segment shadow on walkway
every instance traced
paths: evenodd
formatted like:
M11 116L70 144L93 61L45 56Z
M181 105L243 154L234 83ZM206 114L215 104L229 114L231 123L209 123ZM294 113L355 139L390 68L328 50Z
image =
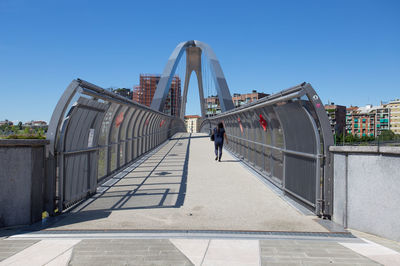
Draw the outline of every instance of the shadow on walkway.
M176 208L180 208L184 203L186 194L191 135L184 137L172 138L169 143L146 160L135 169L124 177L117 180L108 186L104 184L99 188L104 188L102 193L98 193L91 198L74 207L73 209L57 217L51 218L41 225L37 225L39 230L46 228L51 230L51 228L70 225L72 224L107 218L113 211L128 210Z

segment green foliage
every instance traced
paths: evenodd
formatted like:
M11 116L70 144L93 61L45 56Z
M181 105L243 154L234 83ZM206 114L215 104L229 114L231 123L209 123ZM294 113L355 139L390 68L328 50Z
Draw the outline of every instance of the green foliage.
M19 135L14 134L10 135L4 138L7 139L46 139L46 137L38 134L36 135Z
M400 140L400 135L394 133L393 131L389 130L383 130L385 131L381 131L381 133L378 137L372 136L365 136L361 137L355 136L351 134L346 134L344 137L344 144L349 144L358 143L361 145L368 145L369 142L376 141L383 141ZM340 135L336 135L335 138L336 144L339 145L343 143L343 136L342 134Z
M13 139L45 139L45 135L47 131L47 127L44 128L40 127L39 128L35 127L26 127L22 126L22 122L17 125L13 126L8 125L4 125L0 126L0 138Z
M393 131L389 130L383 130L379 136L379 140L381 141L385 141L394 140L396 138L396 134Z

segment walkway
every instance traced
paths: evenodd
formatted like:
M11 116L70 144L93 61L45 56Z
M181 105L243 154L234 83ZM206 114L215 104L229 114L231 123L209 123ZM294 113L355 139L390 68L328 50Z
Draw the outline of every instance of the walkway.
M50 220L35 231L12 234L0 241L0 265L96 265L270 265L310 265L323 264L370 265L400 263L396 241L390 249L372 242L367 242L339 229L334 227L297 207L263 182L239 161L226 151L221 162L214 161L212 144L206 135L182 133L115 176L100 187L96 195L65 214Z
M221 162L214 161L213 143L209 141L208 137L200 134L194 134L189 139L189 134L179 134L167 144L160 149L111 187L103 187L104 193L89 201L54 225L48 230L135 230L140 229L153 230L229 230L264 231L328 232L328 230L316 222L316 217L304 215L286 202L259 180L235 158L225 151ZM108 184L113 184L117 180L111 180Z

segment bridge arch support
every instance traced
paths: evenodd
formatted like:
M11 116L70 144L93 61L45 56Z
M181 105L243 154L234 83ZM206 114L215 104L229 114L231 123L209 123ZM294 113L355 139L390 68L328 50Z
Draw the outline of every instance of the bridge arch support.
M180 60L184 52L190 51L192 53L186 55L194 56L198 56L198 51L196 54L195 50L189 48L196 48L205 54L209 60L217 92L221 107L221 111L224 112L228 111L234 108L234 107L228 85L219 62L211 47L208 44L195 40L179 43L172 53L165 67L158 84L151 104L151 108L157 111L163 112L164 105L167 97L172 80ZM204 104L204 97L202 92L201 75L201 64L195 60L189 61L188 59L189 65L187 64L185 83L185 89L182 101L181 118L183 118L187 99L187 90L188 80L192 71L195 71L198 79L199 85L200 100L202 105L202 116L205 117Z

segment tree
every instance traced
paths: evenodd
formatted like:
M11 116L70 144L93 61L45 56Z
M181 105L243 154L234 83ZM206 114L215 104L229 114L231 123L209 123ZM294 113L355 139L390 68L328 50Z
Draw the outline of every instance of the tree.
M389 130L383 130L379 136L379 140L386 141L392 140L395 139L395 133L393 131Z
M22 123L21 120L18 124L19 130L20 130L24 129L22 127Z

